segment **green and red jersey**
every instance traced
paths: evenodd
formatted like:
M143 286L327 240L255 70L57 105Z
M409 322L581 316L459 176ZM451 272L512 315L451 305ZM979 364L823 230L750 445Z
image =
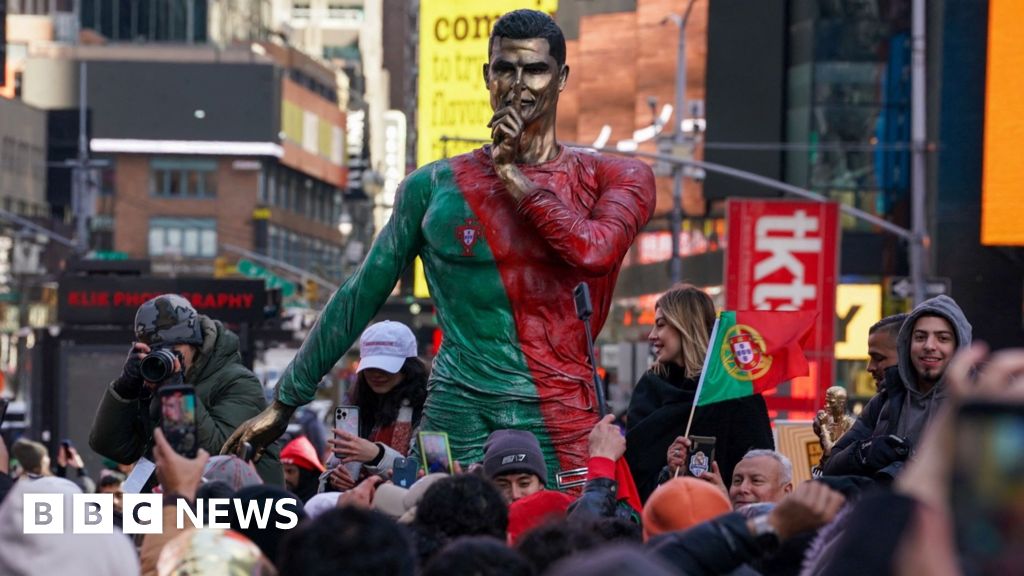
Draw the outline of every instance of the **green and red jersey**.
M575 314L572 291L580 281L588 282L595 307L590 326L596 335L605 323L623 256L654 210L655 182L649 166L636 160L599 155L563 146L557 158L544 164L519 166L522 172L541 189L516 203L495 173L488 147L450 159L434 162L414 172L402 183L392 217L368 252L364 263L334 294L279 383L278 398L287 405L300 405L312 400L317 384L351 345L387 299L405 268L420 255L444 337L431 373L430 394L447 391L475 401L509 403L507 421L492 428L516 427L536 414L517 414L518 407L533 412L539 409L547 428L592 426L597 414L583 422L564 422L559 406L573 412L595 407L584 332ZM533 430L544 443L543 431Z

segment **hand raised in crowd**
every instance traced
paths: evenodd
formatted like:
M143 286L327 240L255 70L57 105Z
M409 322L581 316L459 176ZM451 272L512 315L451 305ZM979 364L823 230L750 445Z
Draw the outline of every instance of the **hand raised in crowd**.
M712 461L710 470L703 472L699 478L712 484L717 488L730 500L728 487L724 483L717 462Z
M201 482L204 468L210 456L204 449L200 449L195 459L190 459L176 453L167 441L160 428L155 428L154 433L154 443L153 454L156 465L156 473L164 494L178 494L192 501Z
M338 503L338 507L351 506L363 508L371 508L376 487L385 481L380 475L371 475L363 480L359 485L352 489L346 491L339 496Z
M327 439L327 444L331 447L335 455L345 463L356 462L360 462L364 463L373 461L378 455L380 450L376 444L368 440L351 434L343 430L335 428L333 431L336 437Z
M691 445L691 441L687 438L679 435L670 445L667 452L667 461L669 468L673 475L678 475L681 471L685 469L686 463Z
M355 480L351 476L346 468L342 465L337 465L331 472L328 479L329 484L338 491L346 491L352 488L356 485Z
M62 444L57 454L57 462L59 467L66 468L71 468L80 469L84 468L84 462L75 448L71 446L66 446Z
M769 514L768 522L775 530L780 540L783 541L799 533L820 528L832 520L845 502L845 497L825 484L817 481L808 481L800 484L776 505Z
M615 461L622 457L626 450L626 440L619 427L614 424L614 415L609 414L596 424L589 436L589 457L603 457Z

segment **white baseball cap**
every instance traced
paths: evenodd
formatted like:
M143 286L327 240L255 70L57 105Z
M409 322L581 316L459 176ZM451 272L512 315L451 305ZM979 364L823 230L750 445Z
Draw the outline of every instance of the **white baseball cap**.
M410 328L400 322L388 321L382 321L367 328L363 333L360 339L360 359L357 372L372 368L380 369L392 374L399 372L407 358L418 356L417 342L414 335Z

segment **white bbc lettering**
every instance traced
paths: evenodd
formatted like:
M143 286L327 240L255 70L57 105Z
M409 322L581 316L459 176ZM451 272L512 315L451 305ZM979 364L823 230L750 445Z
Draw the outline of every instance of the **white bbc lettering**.
M126 493L122 495L123 507L123 530L125 534L159 534L163 532L163 496L159 494L134 494Z
M62 534L64 530L64 494L33 494L25 493L23 497L23 534Z
M770 256L757 263L754 269L755 283L781 270L786 270L793 276L789 283L770 282L756 284L753 293L753 307L758 310L801 310L805 302L817 298L817 288L815 284L806 282L805 266L794 254L801 253L812 254L822 252L822 241L820 237L808 236L809 232L819 232L819 218L809 215L803 210L798 210L791 216L766 216L759 219L755 228L755 252L769 252Z
M113 494L73 494L72 501L73 534L112 534L114 530L113 516L114 512Z

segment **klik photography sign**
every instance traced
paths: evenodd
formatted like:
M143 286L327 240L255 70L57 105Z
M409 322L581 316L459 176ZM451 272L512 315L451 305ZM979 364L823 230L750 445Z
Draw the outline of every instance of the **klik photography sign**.
M266 302L266 289L264 280L229 279L225 280L194 278L157 278L87 276L83 277L66 277L61 280L58 292L58 321L64 324L85 325L93 324L114 325L132 325L138 307L151 298L168 293L178 294L189 300L199 313L228 323L257 322L262 321Z
M501 15L512 10L528 8L555 14L558 0L535 0L526 4L521 0L493 0L486 2L475 0L424 0L420 5L420 38L417 123L417 161L420 166L439 159L479 148L479 143L450 142L445 146L442 136L484 139L491 137L487 125L493 113L491 109L482 70L488 59L488 40L491 29Z

